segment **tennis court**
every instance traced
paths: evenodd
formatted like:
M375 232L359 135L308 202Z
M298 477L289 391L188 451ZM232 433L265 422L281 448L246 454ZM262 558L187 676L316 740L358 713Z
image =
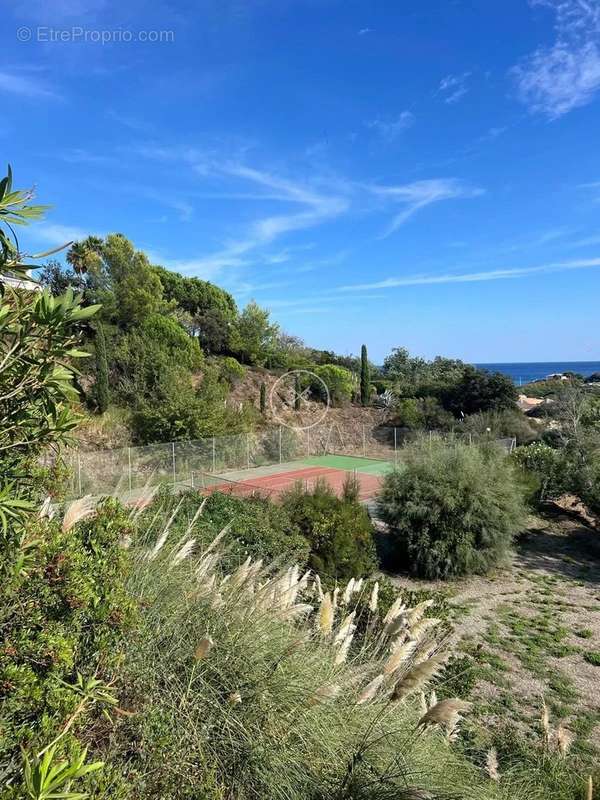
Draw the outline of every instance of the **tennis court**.
M359 487L359 497L362 502L371 499L377 494L384 475L394 467L391 462L362 457L328 454L280 464L227 472L221 474L197 473L194 479L195 486L203 493L223 492L243 496L261 494L275 499L298 483L311 490L319 480L326 482L339 497L342 492L343 487L349 476L355 476Z

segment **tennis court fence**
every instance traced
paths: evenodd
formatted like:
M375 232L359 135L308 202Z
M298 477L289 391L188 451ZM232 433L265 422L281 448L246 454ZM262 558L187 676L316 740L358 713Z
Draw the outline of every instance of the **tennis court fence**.
M402 447L422 434L386 426L354 426L346 431L339 423L300 430L283 426L227 436L218 436L190 441L181 441L107 450L68 450L64 455L70 474L68 493L70 499L88 494L103 495L135 493L149 486L166 484L182 488L195 486L194 473L205 475L221 475L230 471L295 462L309 457L329 454L356 455L398 463L401 458ZM470 434L428 432L425 436L445 441L449 444L461 441L475 444L482 439ZM509 452L515 447L515 439L495 440Z

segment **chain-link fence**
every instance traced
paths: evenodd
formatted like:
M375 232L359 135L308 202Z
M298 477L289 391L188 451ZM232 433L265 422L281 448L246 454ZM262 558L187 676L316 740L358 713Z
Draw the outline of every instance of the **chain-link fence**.
M353 455L399 463L402 447L424 434L391 427L360 425L345 429L335 424L295 430L284 426L253 432L188 441L182 441L99 451L70 450L64 455L71 475L68 493L70 498L91 495L134 494L149 486L168 484L181 487L194 487L194 473L221 474L271 465L285 464L325 454ZM481 440L469 434L428 432L425 436L446 441L450 444L461 441L471 443ZM515 439L495 440L509 452L515 447Z

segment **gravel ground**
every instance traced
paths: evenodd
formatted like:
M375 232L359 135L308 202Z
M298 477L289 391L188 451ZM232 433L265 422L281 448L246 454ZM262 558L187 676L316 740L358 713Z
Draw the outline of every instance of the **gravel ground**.
M584 656L600 652L600 534L564 515L546 519L533 518L516 545L510 564L489 576L475 577L449 583L416 581L406 577L395 577L393 582L406 587L438 588L451 593L451 603L455 610L455 636L467 652L478 652L500 658L506 669L489 672L492 658L486 666L485 677L477 682L473 695L484 708L483 721L493 724L507 714L519 727L537 724L542 694L551 708L555 719L559 717L580 731L590 745L600 747L600 667L588 662Z

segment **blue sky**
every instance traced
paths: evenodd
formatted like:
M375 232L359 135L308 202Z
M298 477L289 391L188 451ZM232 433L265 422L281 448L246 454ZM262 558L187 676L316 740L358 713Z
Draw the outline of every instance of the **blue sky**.
M39 201L53 203L52 212L22 239L29 252L93 233L123 232L159 264L208 279L231 290L242 307L251 298L270 308L276 321L314 346L355 353L365 341L375 361L400 344L425 357L443 354L475 361L600 360L599 292L600 274L600 0L276 0L114 1L104 0L9 0L3 11L0 144L20 186L36 184Z

